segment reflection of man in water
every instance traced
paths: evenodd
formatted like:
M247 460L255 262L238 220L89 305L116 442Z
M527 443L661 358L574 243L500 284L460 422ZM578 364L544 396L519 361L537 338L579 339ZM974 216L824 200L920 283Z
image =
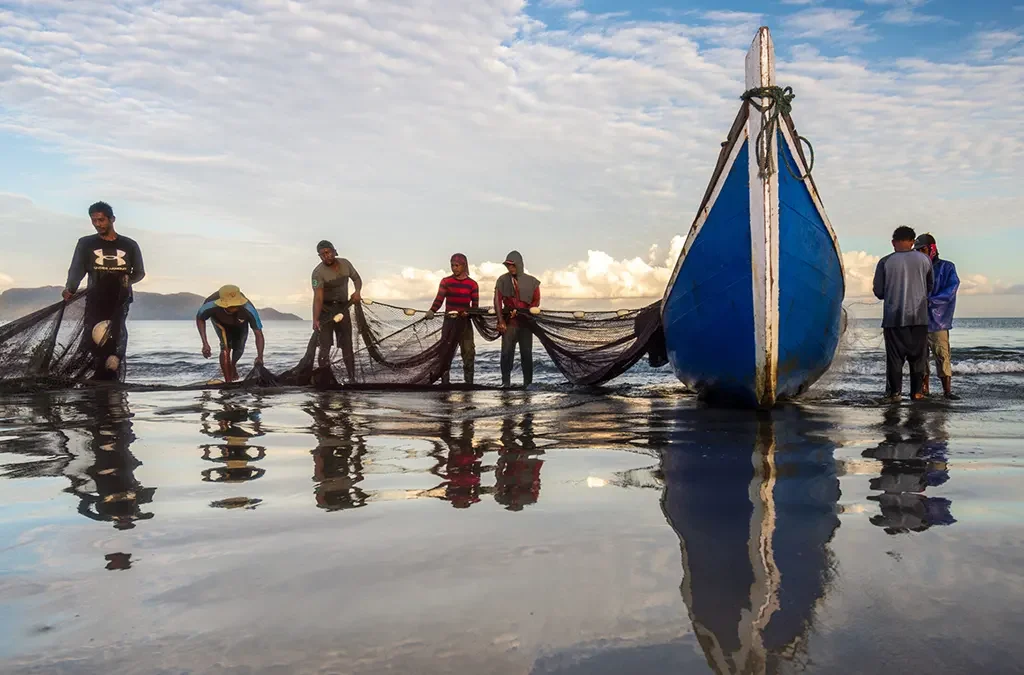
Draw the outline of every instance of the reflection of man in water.
M538 502L541 484L540 473L544 462L534 455L540 454L534 441L533 422L533 414L527 413L519 426L521 431L517 432L514 418L505 418L502 423L501 445L495 473L496 484L494 496L495 501L505 506L509 511L520 511L527 505Z
M447 453L442 466L435 473L445 479L444 488L444 499L450 502L454 508L467 508L480 501L483 451L474 447L474 424L472 420L464 420L461 424L461 434L457 439L453 434L453 425L449 418L442 423L439 438L447 447Z
M256 462L265 458L266 452L264 447L245 444L245 438L234 436L228 436L226 444L202 446L203 452L202 460L222 463L222 465L202 470L203 482L214 482L231 483L252 481L262 477L265 473L265 469L251 465L250 462Z
M326 396L303 408L313 419L311 430L319 445L311 451L314 461L315 500L318 507L330 511L342 510L361 507L366 504L368 496L358 485L364 478L363 459L367 451L364 439L356 433L351 418L351 408L345 400L341 409L336 412L330 409L333 400Z
M225 441L224 443L200 446L203 451L202 460L219 463L215 467L202 470L203 482L235 483L255 480L265 475L265 469L249 464L262 460L267 453L264 447L250 444L249 440L263 435L258 410L252 410L225 400L220 402L225 408L212 414L202 413L202 433ZM249 431L238 424L252 421L253 431Z
M141 505L151 503L156 488L144 488L135 477L134 470L142 464L130 451L130 445L135 439L132 426L127 393L114 391L88 393L76 406L89 423L87 428L92 437L83 454L93 460L81 475L69 475L72 485L66 491L76 495L80 501L78 510L80 514L93 520L112 522L116 529L132 529L136 520L149 520L154 514L141 511Z
M871 517L870 522L891 534L925 531L934 525L949 525L957 522L950 512L951 500L944 498L924 495L926 488L941 486L949 480L947 457L947 436L944 429L944 416L935 416L928 425L919 410L911 409L905 424L901 426L898 412L887 414L885 424L885 440L875 447L864 451L862 456L879 460L882 465L880 476L870 479L870 488L881 492L867 498L879 503L881 512Z

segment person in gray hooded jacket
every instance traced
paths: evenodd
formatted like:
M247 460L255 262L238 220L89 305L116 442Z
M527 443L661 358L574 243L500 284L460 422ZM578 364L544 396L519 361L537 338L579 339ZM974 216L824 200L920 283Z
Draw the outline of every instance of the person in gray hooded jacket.
M503 387L510 387L516 345L518 344L523 374L523 387L531 385L533 374L532 345L533 334L528 320L518 315L540 305L540 281L534 277L525 273L522 255L517 251L512 251L507 255L504 263L508 271L497 279L495 287L494 306L497 317L497 329L502 335L500 367Z

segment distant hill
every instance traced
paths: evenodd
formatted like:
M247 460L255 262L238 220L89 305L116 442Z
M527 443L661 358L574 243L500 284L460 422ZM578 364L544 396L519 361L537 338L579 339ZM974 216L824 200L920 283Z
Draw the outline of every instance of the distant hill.
M191 293L164 294L136 291L129 317L133 320L194 320L196 312L205 298ZM38 288L13 288L0 293L0 321L12 320L51 304L60 299L61 287L49 286ZM257 308L261 318L265 321L283 320L302 321L300 317L294 314L281 312L272 308Z

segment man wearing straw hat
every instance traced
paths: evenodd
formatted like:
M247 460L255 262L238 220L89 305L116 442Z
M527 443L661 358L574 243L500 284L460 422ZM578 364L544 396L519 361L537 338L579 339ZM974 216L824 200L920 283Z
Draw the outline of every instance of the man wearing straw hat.
M198 311L196 317L197 328L202 341L202 354L207 359L213 353L206 334L206 320L210 320L220 342L220 354L219 361L225 382L232 382L238 379L236 365L244 351L250 326L254 332L257 351L255 365L262 365L265 345L262 322L256 309L236 285L225 285L220 288L218 292L208 297Z

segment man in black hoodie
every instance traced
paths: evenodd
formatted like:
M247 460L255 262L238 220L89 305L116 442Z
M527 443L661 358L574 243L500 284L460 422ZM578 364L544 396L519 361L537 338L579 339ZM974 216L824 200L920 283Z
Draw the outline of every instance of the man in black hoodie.
M502 334L501 357L502 387L510 387L511 373L514 361L515 347L519 345L523 373L524 387L531 385L533 376L532 343L533 334L528 320L521 317L519 313L528 313L531 308L540 306L540 281L534 277L525 273L522 255L517 251L512 251L506 257L505 264L507 273L498 278L495 286L494 307L497 317L497 330Z

